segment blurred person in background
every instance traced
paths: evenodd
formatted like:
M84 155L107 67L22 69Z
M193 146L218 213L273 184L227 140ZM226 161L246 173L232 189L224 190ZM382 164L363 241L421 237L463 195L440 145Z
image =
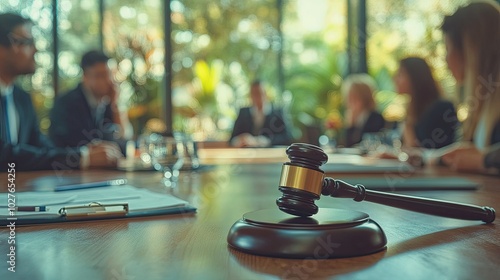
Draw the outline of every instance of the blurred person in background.
M118 99L119 93L118 86L114 83L111 71L108 66L109 57L102 52L93 50L85 53L82 57L80 66L83 72L82 81L72 90L56 99L50 115L51 125L49 129L49 136L56 145L60 147L80 147L94 141L104 140L118 144L122 151L125 152L126 141L133 137L132 127L124 110L120 110L118 106Z
M345 103L346 107L345 116L346 131L345 138L345 146L350 147L358 143L362 140L364 134L369 133L375 133L381 131L385 126L385 121L382 115L376 111L374 98L373 95L375 88L375 81L367 74L352 74L345 79L342 87L342 91L345 98Z
M278 145L289 145L291 141L290 131L285 122L283 111L268 102L266 92L263 84L260 80L256 80L251 84L250 95L252 102L252 106L241 108L235 122L230 140L230 145L236 147L266 147Z
M483 172L491 168L498 172L500 168L500 5L494 1L482 1L472 3L458 9L453 15L445 16L441 29L444 34L447 54L446 59L448 67L456 80L457 85L467 99L468 114L464 122L463 141L446 149L440 160L454 170L462 171Z
M456 136L455 132L459 125L454 105L449 101L442 98L440 90L433 76L430 68L424 59L417 57L408 57L400 60L399 68L394 78L394 80L397 92L401 94L408 94L410 98L407 108L406 117L402 129L402 137L403 147L408 148L418 147L430 149L437 149L452 144L455 140Z

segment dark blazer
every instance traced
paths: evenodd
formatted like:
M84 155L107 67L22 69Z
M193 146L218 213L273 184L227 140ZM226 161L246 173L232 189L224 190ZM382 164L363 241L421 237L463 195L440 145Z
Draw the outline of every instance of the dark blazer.
M451 102L444 100L437 100L432 105L427 108L419 119L414 127L416 136L419 142L421 147L435 149L443 147L452 144L455 140L455 132L459 124L454 106Z
M496 144L500 142L500 121L495 124L495 125L492 132L490 142L491 140L490 145L492 145ZM499 147L500 149L500 146Z
M500 172L500 143L496 143L498 144L494 145L488 149L488 151L485 156L484 160L484 164L486 168L495 168L499 170Z
M289 145L291 142L291 137L284 118L282 110L277 108L273 107L270 114L266 115L262 128L258 134L254 134L254 125L250 107L245 107L240 109L238 116L235 122L230 141L235 137L244 133L248 133L257 136L263 135L271 140L271 145Z
M385 126L385 121L382 115L376 111L372 111L366 121L362 128L356 127L350 127L346 129L346 136L345 140L346 140L345 146L350 147L360 142L362 139L363 134L368 133L373 133L381 131Z
M49 129L49 135L54 144L59 147L80 147L96 139L117 142L121 148L123 153L125 147L125 140L115 137L116 127L112 120L113 119L111 107L107 105L102 116L96 121L87 100L84 95L82 84L79 84L76 88L56 99L50 114L51 125Z
M80 153L78 149L63 149L55 148L53 144L40 132L37 117L29 94L15 86L13 90L14 103L19 116L19 120L18 143L14 145L6 143L0 139L0 172L7 171L9 163L15 163L15 167L16 171L31 170L45 170L49 169L60 170L74 169L79 168L80 157Z

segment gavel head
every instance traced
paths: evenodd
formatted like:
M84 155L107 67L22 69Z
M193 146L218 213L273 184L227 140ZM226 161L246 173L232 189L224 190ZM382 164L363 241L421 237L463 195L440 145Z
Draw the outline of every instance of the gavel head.
M282 195L276 202L280 210L293 215L298 216L305 217L313 215L318 212L318 208L315 204L315 200L319 199L321 194L324 176L324 172L319 167L328 161L328 157L321 148L313 145L301 143L296 143L291 145L287 148L286 152L290 161L283 164L279 186Z

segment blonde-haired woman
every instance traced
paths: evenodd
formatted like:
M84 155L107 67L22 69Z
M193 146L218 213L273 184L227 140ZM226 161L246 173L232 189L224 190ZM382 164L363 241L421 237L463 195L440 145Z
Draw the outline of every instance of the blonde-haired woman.
M450 70L467 98L468 115L464 123L463 143L454 147L446 154L442 158L445 163L454 169L459 170L479 171L492 167L500 168L499 154L500 144L500 5L493 1L473 2L465 7L459 8L453 15L445 17L442 27L444 34L447 53L446 59Z
M375 89L375 82L368 74L352 74L345 79L342 88L345 97L346 107L346 114L345 118L346 126L346 131L345 146L350 147L360 142L364 133L373 133L378 132L383 129L385 125L385 121L381 114L375 110L375 102L373 97L373 93Z

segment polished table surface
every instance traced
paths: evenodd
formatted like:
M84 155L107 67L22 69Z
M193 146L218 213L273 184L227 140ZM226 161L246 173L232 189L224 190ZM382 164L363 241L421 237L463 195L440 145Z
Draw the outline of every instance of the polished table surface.
M254 160L254 164L220 164L203 172L182 172L178 188L168 190L160 184L160 174L154 172L74 171L57 174L51 171L17 173L17 191L29 190L30 181L41 176L76 176L89 181L126 177L131 185L174 194L185 199L198 208L197 213L129 219L16 227L16 273L7 272L8 229L0 228L0 279L232 279L328 279L332 278L381 279L496 279L500 273L500 228L497 222L486 225L480 222L459 220L430 216L366 202L355 202L350 199L321 198L317 206L357 210L365 212L385 230L388 242L386 250L367 256L327 260L274 258L245 254L228 247L226 239L230 228L244 213L260 209L276 207L275 200L280 194L277 188L281 166L279 161ZM500 177L456 174L443 169L423 169L410 174L379 174L379 176L404 179L409 177L463 176L480 183L481 187L475 191L412 191L403 193L493 207L500 211ZM0 173L0 180L7 181L6 173ZM5 184L1 183L1 191L6 192ZM343 174L328 174L335 177Z

